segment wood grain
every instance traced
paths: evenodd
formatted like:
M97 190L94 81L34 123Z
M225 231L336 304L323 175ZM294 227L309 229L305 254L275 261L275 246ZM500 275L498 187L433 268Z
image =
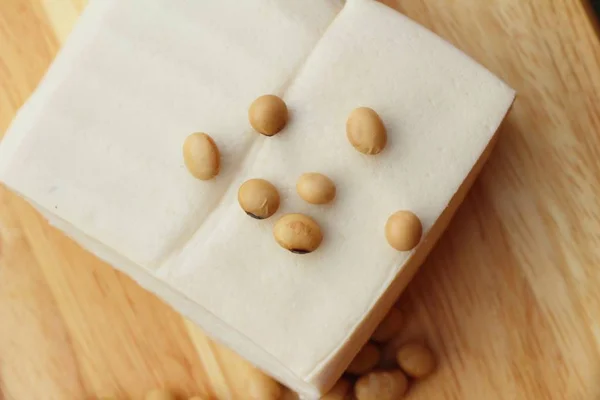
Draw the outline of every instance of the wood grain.
M433 377L412 387L408 399L517 399L600 400L600 153L600 44L582 4L575 0L394 0L386 1L455 44L515 87L520 94L489 162L442 240L399 302L407 317L407 329L389 345L389 351L407 338L424 337L440 356L440 368ZM203 333L122 274L94 258L51 227L29 205L0 186L0 399L87 399L102 396L137 399L154 387L169 387L183 396L196 394L215 399L267 398L260 390L279 391L265 377L232 352L212 342ZM85 0L1 0L0 5L0 131L4 132L14 115L34 89L84 6Z

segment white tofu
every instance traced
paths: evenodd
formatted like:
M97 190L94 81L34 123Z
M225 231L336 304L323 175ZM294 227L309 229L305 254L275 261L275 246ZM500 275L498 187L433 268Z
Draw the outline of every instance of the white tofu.
M397 297L444 229L491 150L494 136L514 98L514 92L496 77L449 44L393 10L370 0L349 0L343 8L337 0L268 0L203 2L179 0L93 0L37 91L20 111L0 146L0 180L35 205L55 225L88 249L126 273L202 327L208 333L306 397L315 397L332 386ZM315 218L324 230L324 243L312 254L298 255L284 251L273 239L272 228L277 218L288 212L303 212ZM376 157L359 154L347 141L344 124L351 110L362 105L377 110L388 129L388 146ZM213 182L195 180L183 166L182 145L186 135L198 131L210 133L222 153L222 171ZM268 179L279 188L283 204L272 218L258 222L246 216L237 203L237 190L244 180L255 177ZM285 99L292 117L285 130L270 139L253 132L247 120L247 108L254 98L266 93L274 93ZM395 252L385 241L384 226L390 214L402 209L413 210L423 223L425 237L415 251ZM309 170L324 173L337 183L337 198L331 205L315 206L303 202L295 192L296 178Z

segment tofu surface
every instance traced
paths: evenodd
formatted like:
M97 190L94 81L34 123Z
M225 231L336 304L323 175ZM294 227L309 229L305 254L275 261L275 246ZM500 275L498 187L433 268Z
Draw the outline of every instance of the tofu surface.
M126 273L202 327L208 333L306 397L315 397L332 386L440 235L490 151L495 133L515 98L513 90L481 66L442 39L393 10L371 0L272 0L202 2L183 0L92 0L62 51L35 93L19 112L0 145L0 180L36 206L50 221L89 250ZM279 217L290 212L303 212L318 221L325 233L322 246L306 256L293 254L276 245L271 229ZM388 131L388 145L380 155L367 156L355 151L346 138L345 123L350 111L368 105L380 114ZM212 181L196 181L183 165L182 146L186 135L200 131L210 134L221 150L222 172ZM237 203L237 189L250 177L270 180L280 191L281 207L273 217L260 221L247 217ZM265 137L251 130L246 111L255 98L268 92L283 97L291 113L287 127L275 137ZM393 212L411 209L423 221L424 239L413 252L397 252L388 245L384 235L384 223ZM303 172L322 172L338 185L334 203L318 207L302 201L295 191L296 180Z

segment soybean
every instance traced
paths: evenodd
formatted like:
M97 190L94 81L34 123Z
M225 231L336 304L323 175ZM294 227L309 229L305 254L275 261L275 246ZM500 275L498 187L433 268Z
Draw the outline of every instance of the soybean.
M280 197L276 187L266 180L262 179L250 179L242 184L238 191L238 201L242 209L250 216L256 219L264 219L270 217L278 210L280 203Z
M321 229L317 222L308 216L301 214L287 214L280 218L276 223L273 231L275 239L280 246L296 254L304 254L309 253L317 249L322 242L323 236Z
M414 342L403 345L398 351L396 360L401 369L409 376L420 379L424 378L432 373L436 366L436 361L432 351L426 346L420 343Z
M393 248L399 251L408 251L413 249L420 242L422 234L422 225L418 217L412 212L403 210L395 213L388 218L385 227L385 235L388 242Z
M296 187L298 193L302 199L312 204L325 204L330 202L336 197L336 187L333 181L323 174L311 172L313 173L305 173L301 175L297 182Z
M281 131L287 123L288 117L288 110L284 101L276 95L263 95L255 100L251 105L248 112L248 115L251 126L258 132L267 136L272 136Z
M185 139L183 147L183 156L185 165L191 174L198 179L203 180L210 180L218 174L220 169L220 154L217 146L213 139L206 133L195 133L190 135Z
M361 107L352 111L347 121L346 126L347 137L351 144L361 153L369 155L374 155L380 153L385 147L387 143L387 132L382 120L379 116L373 109L365 107Z
M354 393L357 400L397 400L404 396L408 387L408 382L406 377L400 370L394 371L378 371L372 372L359 378L356 383L354 389Z

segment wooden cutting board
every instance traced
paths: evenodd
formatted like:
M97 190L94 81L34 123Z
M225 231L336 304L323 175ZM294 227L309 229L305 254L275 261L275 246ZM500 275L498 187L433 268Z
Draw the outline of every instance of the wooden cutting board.
M408 399L558 399L600 399L600 45L580 0L400 0L390 4L440 34L492 70L518 90L518 98L491 159L449 229L399 302L407 317L407 328L397 342L413 337L425 337L440 357L440 368L433 377L412 387ZM0 185L0 399L85 399L106 396L139 399L150 388L165 386L183 395L199 394L214 399L244 399L270 381L231 352L208 339L203 333L126 277L91 256L46 223L30 206ZM36 86L84 7L85 0L0 0L0 132L4 132L16 112Z

